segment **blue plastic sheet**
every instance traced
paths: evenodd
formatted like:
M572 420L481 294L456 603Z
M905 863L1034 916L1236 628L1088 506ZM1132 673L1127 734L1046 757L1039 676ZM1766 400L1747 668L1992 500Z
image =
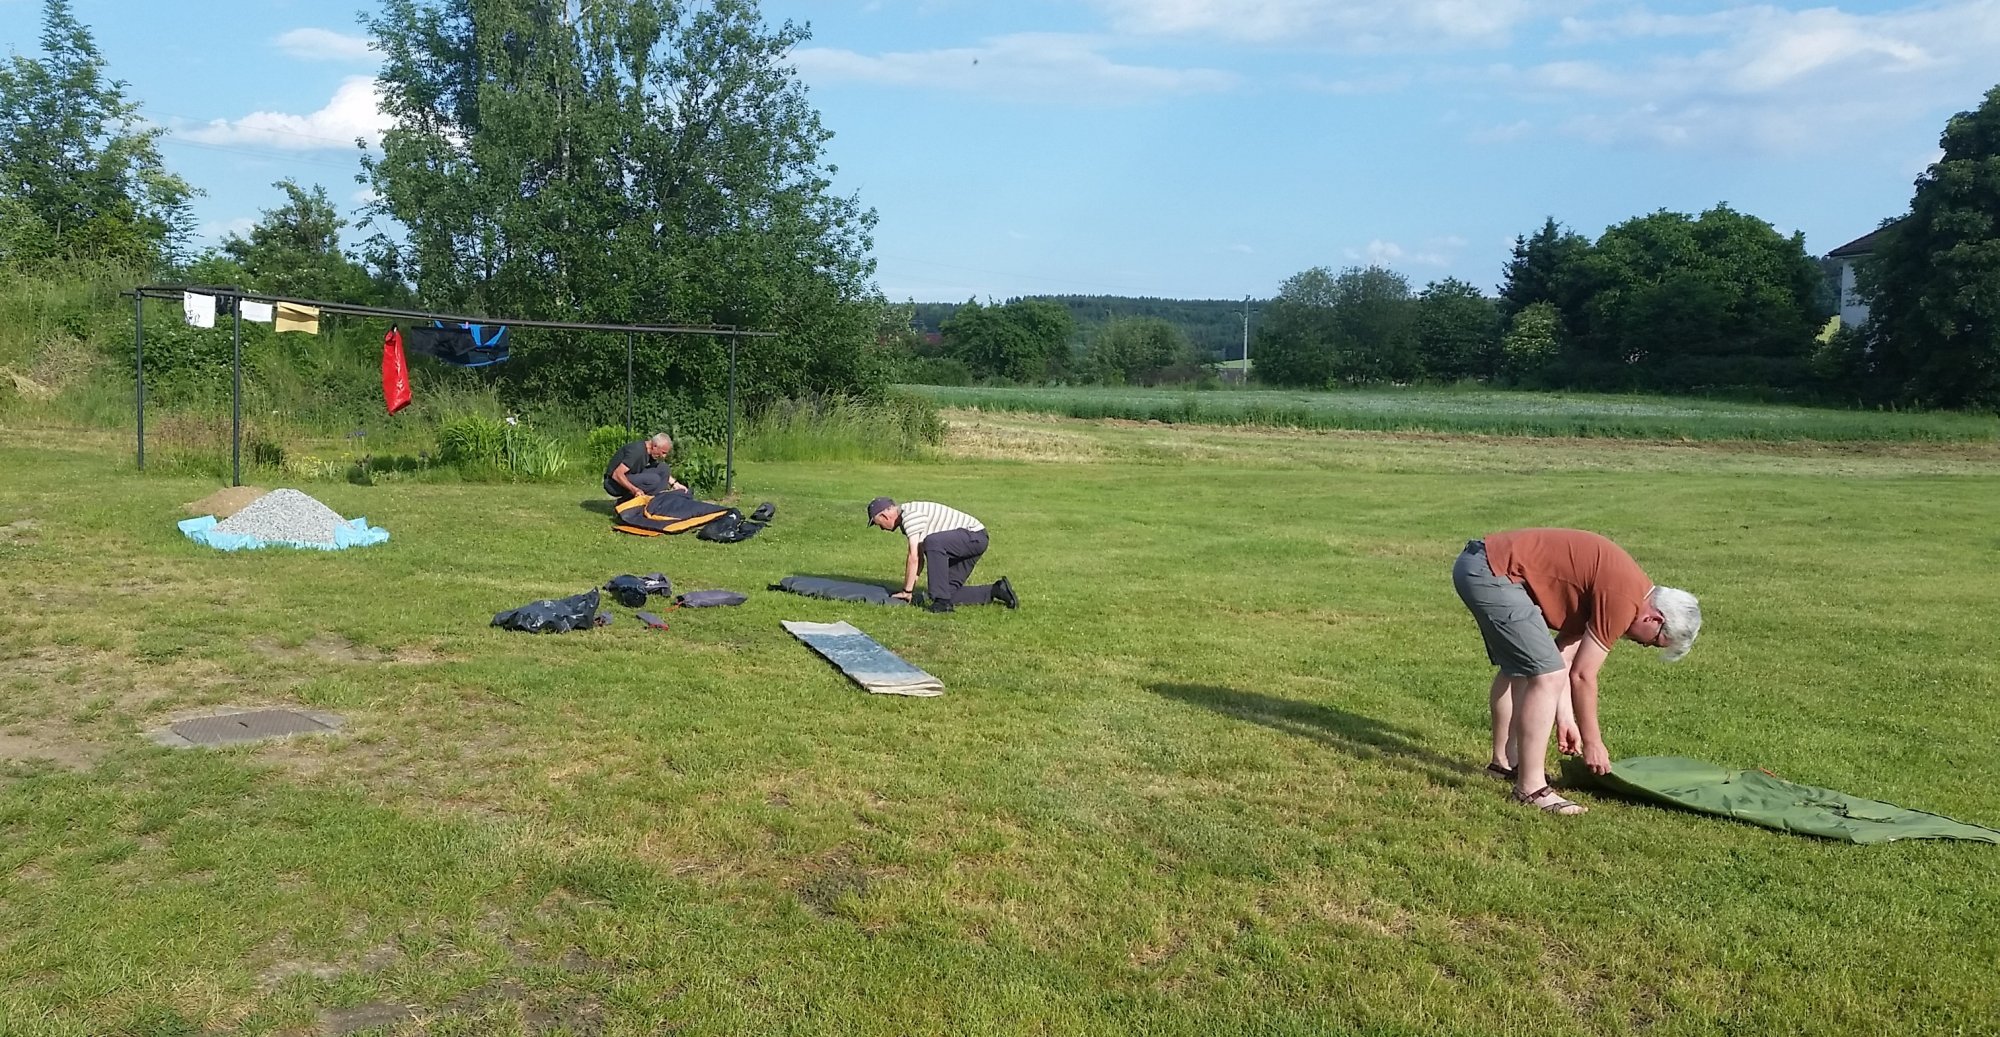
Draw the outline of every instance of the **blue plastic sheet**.
M389 540L389 532L384 528L368 526L365 516L345 521L335 529L335 540L331 544L302 541L274 540L216 530L218 520L212 515L182 520L176 525L190 540L224 551L251 550L274 546L306 549L335 550L379 544Z

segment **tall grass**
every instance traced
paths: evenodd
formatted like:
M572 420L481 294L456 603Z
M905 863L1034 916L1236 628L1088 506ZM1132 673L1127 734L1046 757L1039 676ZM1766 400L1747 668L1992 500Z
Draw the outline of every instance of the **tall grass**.
M860 401L837 397L784 401L764 407L739 434L738 453L752 461L905 461L927 459L943 437L943 425L930 401L919 395L897 392L882 401Z
M1754 404L1687 398L1446 388L1373 389L1317 393L1262 390L1198 393L1132 388L970 388L911 386L906 388L943 406L993 411L1043 413L1079 418L1315 430L1360 430L1559 437L1769 441L1992 441L2000 439L2000 418L1983 414L1838 410L1779 404Z

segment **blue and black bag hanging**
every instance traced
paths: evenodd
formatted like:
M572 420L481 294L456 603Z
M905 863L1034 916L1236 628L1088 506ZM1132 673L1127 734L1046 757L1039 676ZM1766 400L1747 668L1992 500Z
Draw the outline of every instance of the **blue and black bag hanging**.
M509 338L507 325L472 323L449 325L434 321L430 326L412 328L405 339L408 351L431 356L443 362L464 367L480 367L503 362L509 358Z

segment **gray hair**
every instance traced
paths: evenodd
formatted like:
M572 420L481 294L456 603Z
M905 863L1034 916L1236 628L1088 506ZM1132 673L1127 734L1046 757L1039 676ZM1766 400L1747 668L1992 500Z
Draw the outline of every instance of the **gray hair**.
M649 441L651 445L671 449L673 445L673 441L667 433L661 432L652 436Z
M1649 601L1662 615L1662 639L1665 643L1661 658L1668 662L1678 661L1689 652L1701 628L1702 616L1697 598L1684 590L1663 586L1654 588L1649 595Z

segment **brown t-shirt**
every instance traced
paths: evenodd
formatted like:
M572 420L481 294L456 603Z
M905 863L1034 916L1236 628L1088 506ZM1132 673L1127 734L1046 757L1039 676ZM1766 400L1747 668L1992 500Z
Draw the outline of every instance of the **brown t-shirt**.
M1572 641L1588 631L1608 651L1642 613L1653 584L1627 552L1602 535L1575 529L1534 528L1494 533L1484 539L1492 573L1524 586L1562 642Z

